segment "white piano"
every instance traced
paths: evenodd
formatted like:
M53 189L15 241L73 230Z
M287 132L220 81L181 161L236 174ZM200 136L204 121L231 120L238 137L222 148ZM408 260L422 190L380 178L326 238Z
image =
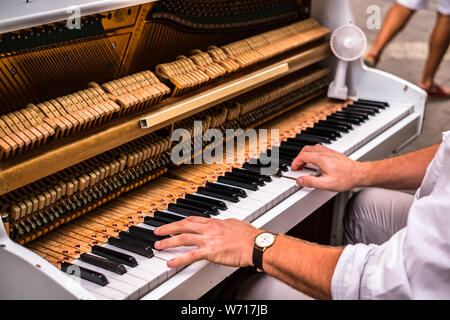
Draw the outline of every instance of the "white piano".
M165 260L183 251L183 249L155 253L156 260L149 262L143 257L138 257L139 269L128 273L128 278L110 274L108 286L102 287L67 275L39 256L9 239L0 222L0 298L81 299L197 299L234 272L236 268L227 267L203 261L198 262L179 270L170 270L165 265ZM390 104L390 108L386 109L330 144L329 147L346 154L354 160L372 160L397 151L421 133L426 97L426 93L415 85L388 73L366 67L361 61L350 63L347 82L351 96L356 98L385 101ZM261 188L265 195L262 200L257 191L249 193L249 197L238 204L230 205L236 210L231 214L236 218L249 221L256 227L283 234L300 222L332 198L336 196L331 239L333 244L340 245L342 230L341 222L346 196L331 192L298 187L292 179L282 178L274 179L269 188ZM40 1L47 5L18 17L16 7L19 1L0 1L1 10L0 17L0 31L11 30L20 19L21 25L17 28L23 28L36 21L54 21L65 15L64 8L71 5L71 1L58 1L59 10L53 10L49 7L50 1ZM348 0L323 0L313 1L311 16L325 26L332 30L353 20ZM147 1L108 1L82 1L90 13L98 12L146 2ZM334 59L330 58L326 63L330 66L334 66ZM308 170L292 175L311 174Z

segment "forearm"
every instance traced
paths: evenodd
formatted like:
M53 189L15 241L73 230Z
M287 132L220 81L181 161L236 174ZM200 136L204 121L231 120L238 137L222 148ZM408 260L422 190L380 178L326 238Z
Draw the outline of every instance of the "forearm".
M284 235L279 235L276 240L273 246L265 252L263 260L263 267L266 273L273 276L299 290L306 294L318 299L331 299L331 282L335 267L343 250L343 247L330 247L322 246L294 238Z
M378 161L358 163L358 173L359 177L357 187L380 187L390 189L395 189L399 190L406 189L413 190L419 187L425 175L428 166L439 148L439 144L404 155L388 159Z

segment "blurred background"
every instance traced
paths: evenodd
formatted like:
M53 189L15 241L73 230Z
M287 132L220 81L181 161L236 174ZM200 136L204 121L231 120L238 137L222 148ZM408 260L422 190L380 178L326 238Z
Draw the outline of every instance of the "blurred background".
M422 71L428 51L428 40L434 26L436 15L436 1L432 0L428 9L423 10L416 12L407 25L393 40L386 48L376 68L392 73L415 84L419 82ZM426 106L424 124L422 135L414 140L400 151L400 153L405 153L426 147L440 142L442 137L441 133L450 129L450 100L429 100ZM368 30L366 23L368 16L366 12L369 5L376 5L380 7L382 16L381 23L384 19L384 16L395 1L393 0L350 0L353 10L353 14L357 25L363 29L368 37L369 48L377 36L378 30ZM448 50L444 58L437 75L436 82L444 87L450 87L450 50Z

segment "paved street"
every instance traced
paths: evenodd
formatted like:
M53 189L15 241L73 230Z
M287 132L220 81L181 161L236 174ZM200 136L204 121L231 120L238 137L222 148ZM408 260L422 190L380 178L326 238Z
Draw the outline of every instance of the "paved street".
M436 1L431 1L430 7L426 10L418 11L412 18L405 28L389 45L386 49L381 58L378 68L396 75L417 84L420 79L422 70L428 49L428 38L433 28L436 16L435 5ZM417 138L404 148L401 153L409 152L421 148L440 142L442 131L450 130L450 100L442 100L440 101L429 101L427 105L426 110L423 132L421 136ZM394 2L393 0L350 0L353 8L353 13L357 25L363 29L366 33L370 44L375 40L377 34L377 30L369 30L366 26L366 21L368 17L366 11L368 6L373 5L378 5L381 9L383 17ZM437 76L436 82L444 86L450 87L450 50L448 50Z

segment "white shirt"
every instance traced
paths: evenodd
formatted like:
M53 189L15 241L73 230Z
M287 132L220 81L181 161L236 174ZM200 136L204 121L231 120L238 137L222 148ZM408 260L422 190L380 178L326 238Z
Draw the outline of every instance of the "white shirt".
M411 206L406 227L394 234L388 241L381 245L371 245L359 244L346 246L338 261L332 280L332 299L450 299L450 130L443 134L443 140L437 153L427 169L426 174Z

